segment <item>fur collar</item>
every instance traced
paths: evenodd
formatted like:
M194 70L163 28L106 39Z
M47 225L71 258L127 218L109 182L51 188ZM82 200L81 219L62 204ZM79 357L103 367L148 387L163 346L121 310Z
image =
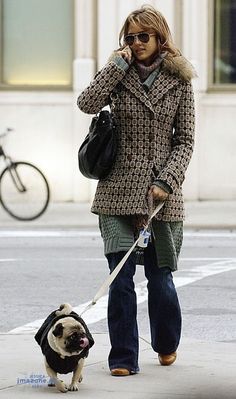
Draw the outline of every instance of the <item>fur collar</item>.
M198 76L194 68L190 62L183 56L182 55L173 57L168 54L163 60L162 65L162 69L168 71L170 74L178 76L180 78L185 81L189 81L193 78Z

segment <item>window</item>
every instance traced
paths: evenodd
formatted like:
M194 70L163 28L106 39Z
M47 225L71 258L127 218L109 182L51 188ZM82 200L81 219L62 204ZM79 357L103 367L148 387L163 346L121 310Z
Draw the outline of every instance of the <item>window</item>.
M215 85L236 84L236 0L214 0L214 67L213 82Z
M12 88L16 89L21 88L25 89L30 88L69 88L72 84L73 39L73 0L0 0L1 11L0 42L0 87L3 89Z

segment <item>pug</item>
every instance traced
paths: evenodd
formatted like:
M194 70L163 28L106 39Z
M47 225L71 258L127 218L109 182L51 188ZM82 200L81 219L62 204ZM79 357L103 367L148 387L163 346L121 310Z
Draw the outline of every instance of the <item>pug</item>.
M49 315L37 332L34 338L40 346L45 359L45 365L47 373L50 378L49 386L56 386L57 389L62 392L73 391L78 391L80 382L82 381L82 371L85 359L89 353L89 349L95 344L91 334L82 318L78 314L73 311L70 304L62 304L59 309L56 310ZM69 386L57 377L57 373L62 374L66 374L70 372L73 372L72 380Z

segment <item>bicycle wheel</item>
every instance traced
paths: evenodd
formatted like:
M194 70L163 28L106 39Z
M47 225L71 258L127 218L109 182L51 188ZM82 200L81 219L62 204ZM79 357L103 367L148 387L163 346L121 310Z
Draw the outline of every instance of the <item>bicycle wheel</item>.
M19 220L26 221L34 220L44 213L49 203L50 193L49 186L45 177L41 171L35 166L26 162L13 162L4 169L0 177L0 202L5 210L13 217Z

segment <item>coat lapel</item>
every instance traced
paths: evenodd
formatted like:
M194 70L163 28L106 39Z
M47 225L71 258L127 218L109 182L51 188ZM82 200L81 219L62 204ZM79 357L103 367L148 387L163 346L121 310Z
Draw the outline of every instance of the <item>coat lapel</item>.
M159 74L153 84L148 94L149 99L152 105L154 105L170 90L179 83L180 79L171 74L164 70L161 70Z
M165 70L161 70L159 74L153 84L149 92L147 93L142 85L137 72L133 66L127 73L125 77L123 78L122 83L125 87L129 90L148 108L153 112L154 112L153 106L170 90L179 83L180 79L171 74Z
M127 73L125 77L123 78L122 83L127 89L131 92L148 108L153 112L154 112L151 101L150 102L149 96L144 89L140 80L137 72L135 68L133 66Z

